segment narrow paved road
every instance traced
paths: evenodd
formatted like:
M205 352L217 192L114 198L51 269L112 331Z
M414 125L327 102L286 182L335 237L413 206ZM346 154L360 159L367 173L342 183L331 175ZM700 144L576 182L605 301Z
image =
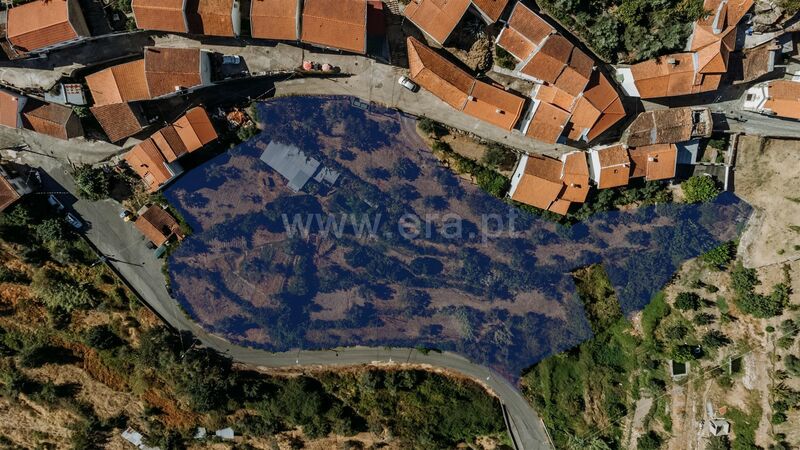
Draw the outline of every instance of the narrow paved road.
M473 363L458 354L449 352L424 354L414 349L353 347L321 351L307 350L277 353L235 345L220 337L207 332L189 318L166 289L161 260L155 258L153 251L147 248L144 238L131 224L119 218L121 206L112 200L92 202L77 198L77 190L64 162L52 157L30 152L16 152L12 154L18 161L42 168L52 180L46 179L42 192L55 192L62 202L80 215L87 225L86 236L99 251L108 258L110 264L139 296L165 321L176 329L190 332L205 345L229 356L235 361L265 368L327 366L348 366L377 363L384 364L422 364L456 371L488 387L500 400L507 410L514 439L523 450L551 450L542 421L517 388L488 368Z

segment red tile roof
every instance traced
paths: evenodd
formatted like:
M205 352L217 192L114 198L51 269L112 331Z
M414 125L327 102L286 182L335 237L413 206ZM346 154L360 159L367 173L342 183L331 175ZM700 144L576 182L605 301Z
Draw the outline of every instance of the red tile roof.
M125 155L125 159L130 167L138 174L145 184L149 192L154 192L163 184L169 180L173 176L166 167L167 161L161 153L153 140L148 138L148 139L137 145Z
M236 36L232 15L235 0L186 0L185 14L190 33L217 36L232 37Z
M154 98L173 93L178 88L188 88L202 85L201 67L202 51L198 49L151 47L146 47L144 54L144 69L150 96Z
M419 41L412 37L407 37L407 43L410 73L411 79L454 108L460 110L464 107L475 80L466 72Z
M299 15L299 0L251 0L251 11L250 20L252 37L255 38L277 40L300 40L298 27Z
M477 80L448 60L412 37L408 37L407 42L411 78L421 86L454 108L481 120L510 131L520 119L525 102L525 99L505 91L499 87Z
M590 174L585 152L581 151L574 151L563 156L564 166L562 179L566 187L560 198L571 202L582 203L586 201L590 187L589 184Z
M134 101L151 99L145 74L145 62L143 58L132 62L117 65L86 76L86 82L92 94L95 106L101 106Z
M5 210L20 198L20 195L7 179L4 176L0 175L0 212Z
M142 131L146 125L146 122L142 116L139 106L134 106L129 103L118 103L109 105L90 108L92 113L108 137L110 142L117 142Z
M669 179L674 177L676 172L677 154L677 147L673 144L657 144L628 150L631 162L632 162L631 178L645 177L647 181Z
M411 0L405 7L403 15L440 45L444 43L468 9L471 3L470 0Z
M40 102L33 100L29 100L26 104L22 112L23 118L23 123L25 127L39 133L62 139L68 139L83 136L83 130L79 119L70 107L57 104Z
M176 131L187 151L191 153L199 149L209 143L217 139L217 134L206 111L201 107L196 107L191 109L183 116L176 121L173 125Z
M547 210L558 198L564 186L561 177L563 162L546 156L536 155L528 155L521 178L511 196L513 200Z
M131 5L138 29L153 30L182 33L188 32L183 8L184 6L184 0L133 0Z
M12 92L0 88L0 125L12 128L19 128L21 120L20 111L20 102L24 101L24 98Z
M170 163L175 161L182 156L188 153L188 150L172 125L169 125L159 130L150 137L165 159Z
M570 113L546 102L540 101L538 104L525 133L529 137L548 143L556 143L562 134L570 116Z
M800 82L785 80L779 80L768 83L767 88L767 100L765 103L765 108L770 111L774 112L777 116L789 118L800 119Z
M325 47L339 49L362 54L366 53L366 28L367 6L366 0L304 0L303 5L301 33L301 41Z
M6 36L11 44L25 51L32 51L78 38L80 34L87 37L89 32L85 30L85 22L82 16L73 18L74 23L70 21L70 5L80 15L80 8L75 0L35 0L30 2L10 8L7 13Z
M631 169L631 164L629 156L625 146L621 145L612 146L593 150L596 154L598 164L594 169L599 175L597 182L599 189L612 188L627 185L630 177Z
M500 17L508 4L509 0L472 0L473 5L487 16L490 22L496 22Z
M154 205L147 208L134 222L135 227L149 240L156 246L160 246L167 242L172 236L176 235L181 239L180 227L176 219L158 205Z

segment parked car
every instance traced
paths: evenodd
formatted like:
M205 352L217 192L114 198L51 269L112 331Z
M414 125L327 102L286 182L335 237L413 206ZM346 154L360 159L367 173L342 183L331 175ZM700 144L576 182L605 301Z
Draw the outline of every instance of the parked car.
M224 55L222 61L223 64L230 65L236 65L240 64L242 58L238 55Z
M405 76L401 76L398 80L399 84L412 92L416 92L419 90L419 86L414 82L412 80Z
M78 230L79 230L83 227L83 223L76 217L71 213L66 214L66 220L69 225Z
M49 196L47 200L49 204L55 208L58 212L60 212L64 210L64 206L53 194L49 195Z
M125 221L126 222L132 220L133 214L129 211L130 210L124 209L119 213L119 217Z

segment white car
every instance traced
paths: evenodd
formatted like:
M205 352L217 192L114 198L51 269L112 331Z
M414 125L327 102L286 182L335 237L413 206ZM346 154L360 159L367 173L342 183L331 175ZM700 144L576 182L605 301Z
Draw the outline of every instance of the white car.
M412 92L417 92L419 88L419 86L406 76L401 76L398 80L398 84L399 84Z

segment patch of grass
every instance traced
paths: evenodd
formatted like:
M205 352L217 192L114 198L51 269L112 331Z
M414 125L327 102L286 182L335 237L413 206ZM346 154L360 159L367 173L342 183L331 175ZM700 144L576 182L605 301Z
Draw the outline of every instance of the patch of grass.
M749 414L737 408L729 407L725 417L731 421L736 438L732 441L731 450L749 450L758 448L755 443L755 435L758 427L762 412L760 407L756 404L750 404L751 411Z
M622 317L622 312L614 289L603 266L598 263L579 270L573 273L573 278L576 284L578 293L584 305L587 317L590 322L593 332L597 333L610 327Z

